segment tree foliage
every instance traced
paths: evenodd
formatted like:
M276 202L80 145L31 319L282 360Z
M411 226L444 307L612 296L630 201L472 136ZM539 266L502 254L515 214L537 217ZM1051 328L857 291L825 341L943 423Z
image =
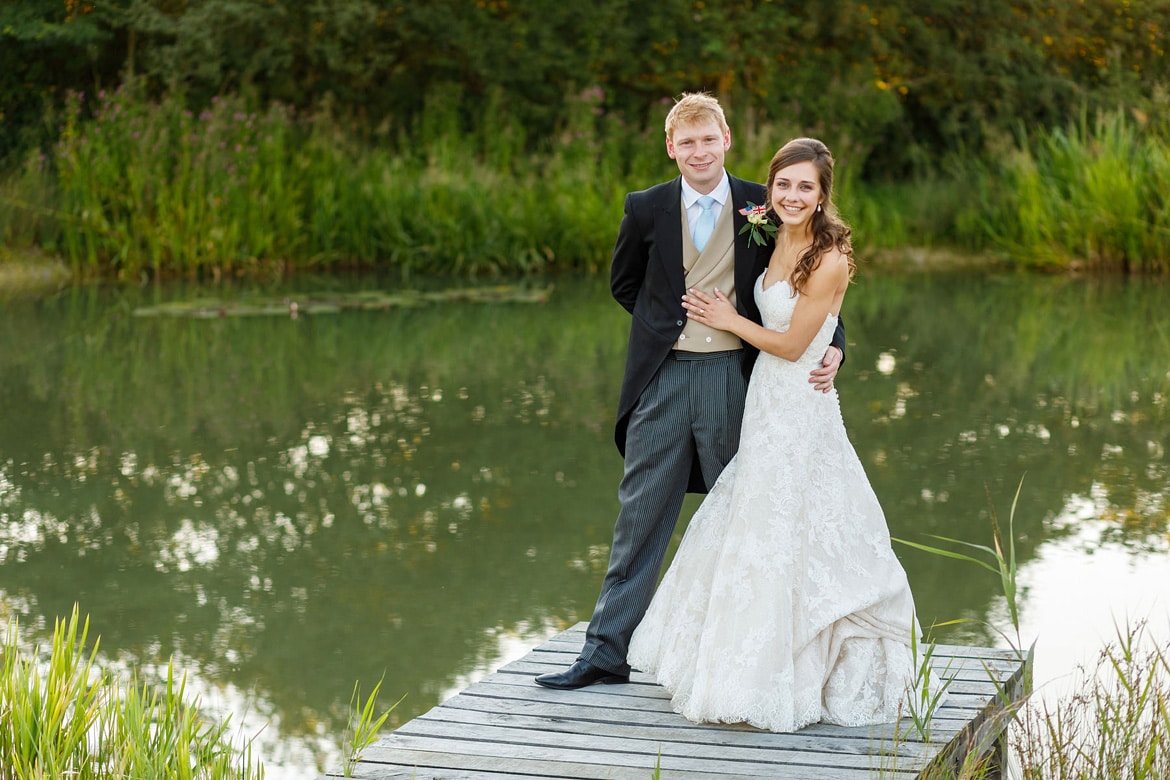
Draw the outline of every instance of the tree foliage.
M494 100L524 127L529 143L539 143L561 128L581 94L598 95L598 108L639 129L661 123L664 103L684 90L706 89L726 101L738 129L778 122L824 135L868 157L870 173L901 174L949 150L984 150L1020 126L1053 126L1086 109L1129 107L1153 119L1167 114L1168 72L1163 39L1170 22L1170 0L922 0L797 2L793 0L659 0L653 3L595 0L588 9L555 0L242 0L24 0L0 4L0 155L9 158L51 134L43 118L70 91L94 91L132 78L144 81L151 95L179 92L197 110L218 94L242 93L261 106L275 100L312 113L326 109L357 133L397 140L435 96L458 100L463 128L471 132Z

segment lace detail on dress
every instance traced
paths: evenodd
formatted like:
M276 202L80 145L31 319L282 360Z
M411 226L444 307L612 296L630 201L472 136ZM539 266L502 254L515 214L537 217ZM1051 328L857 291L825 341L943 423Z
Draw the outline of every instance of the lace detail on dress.
M679 549L631 643L628 661L633 667L652 673L672 695L674 709L694 721L746 722L772 731L792 731L819 720L853 727L896 720L915 667L909 640L918 629L907 578L891 547L885 517L844 428L836 390L820 394L808 382L808 375L831 341L837 318L830 315L802 357L794 362L761 353L749 384L740 448L693 517ZM761 277L754 290L766 327L786 331L799 297L785 281L763 290Z

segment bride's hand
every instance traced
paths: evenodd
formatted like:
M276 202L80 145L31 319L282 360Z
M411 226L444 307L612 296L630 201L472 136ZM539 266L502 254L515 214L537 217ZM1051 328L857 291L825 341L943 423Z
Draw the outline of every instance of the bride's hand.
M684 309L686 309L688 318L713 328L721 330L730 330L739 315L724 294L717 287L711 295L691 288L682 299Z

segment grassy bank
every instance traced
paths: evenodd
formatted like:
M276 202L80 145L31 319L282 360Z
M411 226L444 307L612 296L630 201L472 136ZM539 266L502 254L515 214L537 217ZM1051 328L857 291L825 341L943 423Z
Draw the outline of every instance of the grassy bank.
M531 139L502 106L486 112L474 137L458 132L453 98L439 95L414 127L390 129L358 142L326 114L305 118L278 104L258 112L240 97L223 97L195 115L177 98L152 105L127 88L94 97L92 106L76 96L61 121L60 142L46 154L38 153L0 183L0 238L9 246L32 246L62 257L76 276L130 279L172 277L209 278L360 267L430 275L520 274L553 270L606 269L625 193L675 174L656 128L639 132L620 125L583 97L562 133L536 146L546 151L530 155ZM931 247L990 255L1020 266L1166 272L1170 265L1170 142L1165 132L1118 112L1047 133L1023 134L992 161L954 157L929 176L885 185L857 177L865 146L827 137L840 159L840 200L862 255L886 248ZM740 175L762 176L772 151L799 129L772 127L736 137L728 164Z
M455 132L445 109L436 105L410 133L430 140L425 146L400 137L358 144L327 116L304 118L279 105L254 112L239 98L219 99L199 115L187 111L178 99L151 106L124 90L99 96L89 109L75 99L54 153L32 159L0 190L0 225L9 244L34 244L61 255L78 276L113 276L134 281L145 275L199 277L361 267L391 268L405 274L472 275L593 267L608 261L612 228L621 213L621 177L610 168L619 153L587 127L569 129L556 154L535 158L522 155L523 134L503 113L485 117L482 136L470 139ZM391 141L403 152L388 152Z
M1170 134L1121 112L1093 117L1084 116L1067 127L1046 133L1020 134L1020 144L979 167L971 188L977 200L963 213L960 234L978 236L1009 253L1016 262L1027 267L1085 267L1141 273L1170 271Z
M237 746L239 735L229 734L230 720L208 717L201 709L200 697L188 695L185 674L177 674L172 663L168 663L165 681L143 682L134 674L129 680L103 669L98 659L99 639L89 642L89 622L75 606L69 619L56 619L50 648L27 647L21 642L18 623L10 621L0 647L0 780L105 780L111 778L154 780L263 780L265 767L253 754L250 739ZM394 706L378 714L379 681L365 697L356 682L350 702L350 718L340 742L342 771L349 778L364 750L374 742Z

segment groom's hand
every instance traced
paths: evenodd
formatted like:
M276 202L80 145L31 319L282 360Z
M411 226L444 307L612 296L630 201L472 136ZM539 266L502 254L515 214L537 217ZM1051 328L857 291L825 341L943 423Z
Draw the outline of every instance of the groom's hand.
M815 390L826 393L833 388L833 382L843 360L843 353L838 347L830 346L822 359L821 366L811 371L809 382L814 385Z

